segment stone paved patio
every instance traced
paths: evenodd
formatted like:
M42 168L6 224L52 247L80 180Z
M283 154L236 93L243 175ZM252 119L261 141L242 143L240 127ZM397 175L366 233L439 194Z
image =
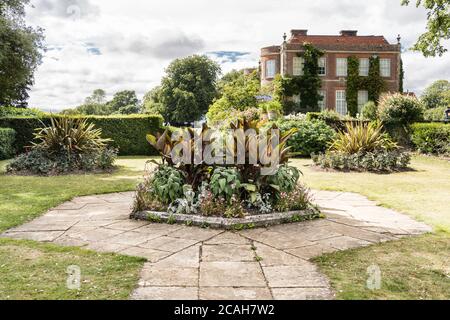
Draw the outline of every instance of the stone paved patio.
M324 253L370 245L381 242L395 240L401 237L416 235L431 231L430 227L394 211L380 207L363 196L349 193L317 191L315 195L315 201L326 215L327 219L235 232L205 229L180 225L152 224L145 222L128 220L134 193L126 193L81 197L65 203L31 222L5 232L2 237L50 242L61 245L80 246L101 252L111 252L134 256L145 257L148 261L143 268L138 286L132 295L131 299L229 299L238 300L255 299L332 299L334 295L327 280L309 260Z

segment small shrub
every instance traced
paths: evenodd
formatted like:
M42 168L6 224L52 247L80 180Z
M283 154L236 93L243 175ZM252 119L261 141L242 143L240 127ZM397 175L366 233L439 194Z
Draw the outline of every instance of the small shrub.
M294 128L299 130L288 140L288 146L291 147L291 151L293 155L302 156L309 156L314 153L324 152L328 147L335 135L337 133L323 121L319 120L306 121L288 120L278 120L276 123L281 131L284 132Z
M290 192L283 192L277 202L275 206L275 210L279 212L284 212L301 210L305 210L310 206L311 202L311 196L309 190L303 186L299 184L297 184L294 189Z
M391 140L387 134L383 133L383 128L381 124L373 122L368 124L362 123L355 124L346 124L346 131L340 131L336 137L329 150L350 154L369 152L373 152L379 150L390 150L397 149L397 145Z
M233 196L230 203L227 207L224 213L224 217L229 218L241 218L245 217L246 213L244 208L242 205L241 201L235 196Z
M337 122L343 120L343 118L340 114L333 110L325 110L321 112L311 112L307 114L307 120L321 120L327 122Z
M225 198L229 203L232 197L238 193L241 187L240 176L238 172L235 168L229 168L217 167L213 172L211 176L210 184L211 190L216 197L221 197Z
M186 186L183 186L184 198L178 199L171 203L168 209L168 212L172 214L188 214L186 215L196 214L198 211L199 204L195 201L195 193L192 189L192 186L188 185L184 185Z
M184 193L183 188L185 184L185 178L182 173L182 172L173 167L165 165L160 165L153 174L152 183L153 190L157 200L165 205L169 205L176 200L182 198Z
M275 175L269 177L269 183L278 187L280 192L287 193L292 192L295 188L297 184L300 177L300 171L295 167L291 167L287 165L282 165L278 170Z
M168 209L167 205L162 204L156 197L154 191L153 192L152 177L147 175L142 183L138 184L135 195L133 209L133 213L141 212L146 210L162 212Z
M420 152L426 154L446 155L450 155L450 125L442 123L418 123L411 126L411 140L416 149Z
M415 122L422 121L424 117L424 111L425 109L423 103L415 97L408 96L396 93L397 94L386 94L381 97L379 104L379 119L384 123L388 125L397 125L406 126Z
M67 153L68 155L88 153L104 149L110 140L101 138L102 130L100 129L96 129L93 124L88 124L87 120L79 118L51 118L51 125L37 130L34 136L34 140L33 145L50 154Z
M0 160L8 159L12 157L15 153L14 144L16 134L15 130L7 128L0 128Z
M223 198L219 198L215 197L213 193L207 188L204 188L199 196L200 213L205 216L222 216L226 211L228 206L227 201Z
M376 104L372 101L369 101L363 106L362 111L362 118L368 120L372 121L376 121L378 118L378 108Z
M316 165L326 169L332 169L346 171L363 171L386 172L390 172L408 168L411 159L408 153L397 151L379 151L377 152L373 152L350 154L339 152L331 152L324 154L313 156L313 160Z

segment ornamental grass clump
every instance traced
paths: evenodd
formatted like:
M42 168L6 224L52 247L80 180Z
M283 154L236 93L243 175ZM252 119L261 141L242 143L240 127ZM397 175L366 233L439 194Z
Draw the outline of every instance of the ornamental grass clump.
M51 124L50 126L37 129L31 146L29 152L20 155L8 164L7 168L7 172L19 174L23 173L27 174L52 175L64 173L90 171L100 171L112 169L117 156L118 150L107 147L111 140L101 138L102 133L101 129L96 129L93 124L88 123L86 119L65 117L59 117L57 118L51 118Z
M410 157L408 153L403 152L399 146L384 132L381 123L373 122L368 124L361 122L357 124L346 124L346 130L339 132L326 153L315 155L312 158L315 164L325 169L331 169L347 171L364 171L387 172L406 169L410 162Z

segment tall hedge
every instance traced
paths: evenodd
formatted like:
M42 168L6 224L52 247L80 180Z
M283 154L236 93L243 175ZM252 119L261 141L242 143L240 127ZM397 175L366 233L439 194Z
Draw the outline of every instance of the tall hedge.
M97 128L101 128L103 133L102 136L113 140L111 146L119 148L119 155L156 155L155 150L146 142L146 134L151 133L155 133L161 129L163 124L163 120L161 116L155 115L136 115L124 116L84 116L89 122L94 123ZM0 127L12 128L17 132L15 145L18 152L23 151L25 147L29 146L33 138L33 134L37 128L41 128L50 124L50 116L40 117L10 117L0 118Z
M411 126L411 140L415 148L420 152L426 154L450 155L450 124L442 123L416 123Z
M16 133L13 129L7 128L0 128L0 160L8 159L12 157L13 156L15 152L14 147L14 142L16 134Z

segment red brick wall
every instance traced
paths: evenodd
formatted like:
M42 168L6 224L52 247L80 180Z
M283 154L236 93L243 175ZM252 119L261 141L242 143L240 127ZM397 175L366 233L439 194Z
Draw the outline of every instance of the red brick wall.
M354 56L358 58L369 58L373 55L370 53L352 53L328 52L325 54L326 62L326 75L320 78L323 78L322 88L326 93L326 106L328 109L335 110L335 103L336 99L335 96L336 90L346 90L346 81L341 81L341 78L336 76L336 58L347 58L351 56ZM387 86L387 90L391 92L397 92L399 89L399 73L398 69L399 53L379 53L378 56L382 59L388 58L391 59L391 77L385 79ZM298 55L298 52L287 52L287 68L289 76L293 74L293 58Z

